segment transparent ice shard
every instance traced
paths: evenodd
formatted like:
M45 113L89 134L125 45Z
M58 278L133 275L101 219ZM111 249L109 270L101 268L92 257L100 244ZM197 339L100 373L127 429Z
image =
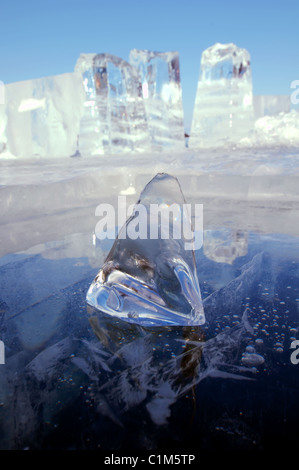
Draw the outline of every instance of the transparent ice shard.
M130 52L129 62L138 70L142 86L142 90L148 122L150 135L153 148L161 148L172 146L184 146L184 119L182 101L182 96L180 78L179 57L178 52L156 52L145 50L139 50L135 49Z
M193 115L190 142L194 146L210 147L239 142L242 139L247 137L253 126L254 114L253 110L252 81L250 61L250 55L247 50L239 48L234 43L224 44L217 43L202 52L199 78Z
M132 215L121 229L115 242L103 266L89 288L87 295L88 304L105 313L116 316L125 320L143 325L200 325L205 322L205 318L197 275L194 252L191 248L186 249L186 240L191 232L190 217L186 210L184 197L177 179L166 174L159 174L146 185Z
M74 69L82 76L85 90L85 96L84 115L81 121L79 140L79 150L81 154L103 154L108 152L141 151L146 150L149 145L149 137L140 82L138 73L129 63L118 57L108 54L81 54Z

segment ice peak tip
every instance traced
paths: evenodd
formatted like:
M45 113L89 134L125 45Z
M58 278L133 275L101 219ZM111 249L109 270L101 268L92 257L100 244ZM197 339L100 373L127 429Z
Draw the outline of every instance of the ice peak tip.
M140 195L139 202L150 203L159 203L163 202L168 204L177 203L183 204L185 201L179 181L176 177L164 172L159 172L150 180L144 188Z
M161 172L157 173L155 177L152 179L158 178L162 179L163 178L173 178L177 179L176 178L168 173L164 172Z

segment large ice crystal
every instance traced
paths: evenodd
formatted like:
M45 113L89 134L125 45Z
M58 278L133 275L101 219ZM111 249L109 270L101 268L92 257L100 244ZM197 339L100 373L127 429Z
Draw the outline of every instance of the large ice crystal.
M103 266L89 288L87 295L88 304L105 313L116 316L125 320L143 325L199 325L204 323L205 319L195 263L194 251L186 246L186 239L190 240L191 228L190 215L184 210L186 207L184 197L177 179L166 174L161 173L151 180L143 190L132 214L122 228Z
M179 57L178 52L157 52L133 49L130 53L129 62L138 70L142 86L142 90L148 122L150 135L153 148L157 148L173 146L184 146L184 121L180 78Z
M109 54L81 54L75 66L75 71L82 76L85 92L84 114L81 123L79 139L79 150L81 154L102 154L110 151L117 152L145 150L149 144L149 137L140 83L137 71L127 62L120 58Z
M204 51L201 58L200 73L193 115L190 142L190 146L197 146L210 147L237 142L246 137L252 128L254 118L252 96L252 82L250 60L250 55L247 50L239 48L234 43L224 44L217 43Z
M74 72L60 75L47 77L5 85L5 104L1 105L0 118L0 140L3 150L17 157L31 157L35 155L43 157L52 157L69 156L76 151L78 132L83 106L84 92L81 79Z

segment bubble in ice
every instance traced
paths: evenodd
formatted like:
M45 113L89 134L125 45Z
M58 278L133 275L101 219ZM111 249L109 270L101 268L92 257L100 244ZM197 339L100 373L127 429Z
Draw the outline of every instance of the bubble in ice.
M244 352L242 356L242 363L249 366L255 366L262 365L264 362L264 358L262 355L255 353Z
M122 319L132 323L136 323L144 326L165 325L201 325L205 323L205 315L197 275L194 253L193 249L186 249L184 230L180 230L181 236L177 236L182 225L190 224L188 233L191 233L191 219L184 209L186 203L177 178L164 173L159 173L146 185L142 192L133 212L119 232L117 238L102 267L89 288L87 295L87 303L99 311ZM160 213L160 218L153 218L152 207L159 207ZM168 222L169 236L165 238L165 226ZM137 228L143 233L143 237L135 236ZM170 206L176 208L172 218L169 210Z
M257 338L255 341L256 344L263 344L263 340L261 338Z

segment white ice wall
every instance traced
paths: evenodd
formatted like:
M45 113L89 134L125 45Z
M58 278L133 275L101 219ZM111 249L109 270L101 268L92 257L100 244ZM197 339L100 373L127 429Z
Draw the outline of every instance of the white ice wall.
M5 102L0 113L0 142L6 143L6 151L16 157L46 156L50 157L69 156L76 152L80 121L83 110L84 91L82 81L77 73L68 73L60 75L13 83L5 86Z

